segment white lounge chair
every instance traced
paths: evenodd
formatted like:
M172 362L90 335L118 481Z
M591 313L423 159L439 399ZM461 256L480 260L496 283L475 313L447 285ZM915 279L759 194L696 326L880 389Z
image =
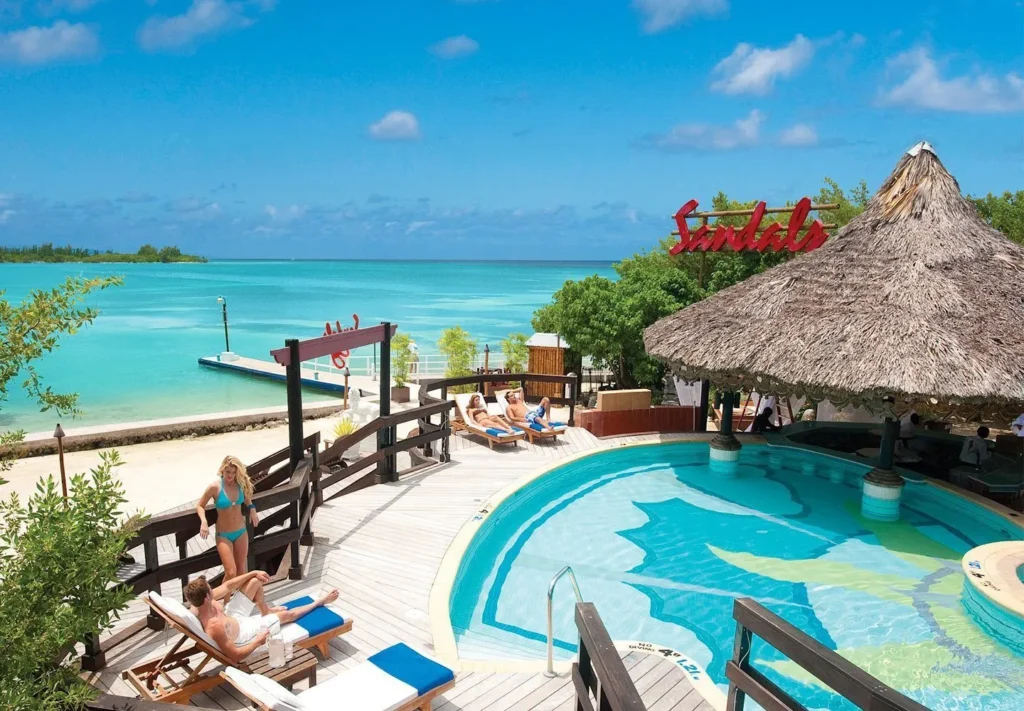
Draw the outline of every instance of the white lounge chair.
M122 676L147 700L171 703L187 703L191 696L219 685L223 680L217 672L202 674L203 669L212 662L231 666L232 662L205 631L197 617L182 603L153 592L146 592L140 596L165 622L182 635L172 649L160 658L138 664L123 672ZM328 657L329 640L352 630L352 618L332 603L312 611L295 622L280 626L281 637L298 648L317 648L323 657ZM311 597L303 597L282 604L288 609L313 602ZM192 667L188 659L199 654L204 655L196 667ZM185 678L180 680L171 674L176 671L185 672ZM188 641L192 642L191 646L180 649ZM265 644L254 655L265 649Z
M567 425L560 422L550 422L552 430L548 430L535 423L523 430L533 444L535 439L554 439L566 431ZM495 391L495 398L505 420L512 423L512 418L508 411L509 405L507 397L509 390Z
M236 668L228 668L221 674L245 696L267 711L333 711L343 708L361 711L410 711L414 709L429 711L434 699L455 685L455 672L429 657L419 653L400 643L371 656L366 662L346 670L332 678L298 694L294 694L267 677L255 674L248 674Z
M522 429L512 433L505 432L499 429L482 427L469 417L467 408L471 398L475 395L480 395L483 402L483 397L478 393L464 393L455 396L460 421L452 421L452 428L456 430L463 430L475 435L479 436L487 441L490 448L495 444L506 444L510 443L515 446L528 435Z

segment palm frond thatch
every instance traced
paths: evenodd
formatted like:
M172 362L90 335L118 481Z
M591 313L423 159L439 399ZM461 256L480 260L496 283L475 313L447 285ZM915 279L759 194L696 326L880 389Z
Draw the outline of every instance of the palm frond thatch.
M667 364L676 374L689 379L706 378L724 387L799 396L884 410L883 397L894 396L900 406L969 419L999 419L1024 410L1024 249L984 223L927 143L921 143L905 155L862 213L817 250L743 281L650 326L643 336L648 353Z

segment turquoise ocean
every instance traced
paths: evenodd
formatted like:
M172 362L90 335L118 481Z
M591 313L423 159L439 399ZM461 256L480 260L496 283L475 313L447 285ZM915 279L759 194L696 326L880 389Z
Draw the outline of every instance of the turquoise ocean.
M610 264L571 262L236 261L217 261L203 264L0 264L0 286L8 300L19 301L33 289L50 289L68 276L121 275L125 285L95 294L87 301L102 312L93 325L62 341L58 350L45 356L37 368L56 392L78 392L84 414L75 420L41 412L12 385L9 400L0 404L0 430L51 431L59 419L66 428L284 405L284 386L202 368L196 359L223 351L224 335L219 295L227 300L231 349L240 355L265 359L288 338L310 338L322 335L326 320L350 327L355 313L363 326L389 320L411 335L423 354L435 352L441 330L458 324L483 346L497 350L499 341L512 332L531 333L530 318L567 279L581 279L592 274L615 275Z

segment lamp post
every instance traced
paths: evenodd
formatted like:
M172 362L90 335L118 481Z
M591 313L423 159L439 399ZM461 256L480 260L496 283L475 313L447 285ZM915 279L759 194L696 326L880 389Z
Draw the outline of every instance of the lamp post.
M225 341L225 352L230 353L227 307L226 299L222 296L217 296L217 302L222 305L222 310Z
M68 494L65 469L63 444L62 440L66 436L60 424L58 423L54 432L54 436L57 440L60 472L61 476L62 490L64 501L66 507Z

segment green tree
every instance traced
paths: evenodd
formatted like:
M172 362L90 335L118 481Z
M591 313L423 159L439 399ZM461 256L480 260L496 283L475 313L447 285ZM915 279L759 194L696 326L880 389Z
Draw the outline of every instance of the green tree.
M524 372L529 360L529 350L526 344L528 339L526 335L522 333L510 333L507 337L501 340L500 344L500 348L504 358L505 368L509 371L515 373L520 372Z
M870 197L866 181L860 181L850 192L849 197L833 178L825 177L823 186L813 201L817 204L839 204L838 209L822 213L819 217L824 223L837 225L837 229L846 225L855 217L863 212Z
M141 520L137 517L125 518L121 509L126 500L121 486L111 471L121 463L116 451L100 454L101 462L89 475L79 474L71 478L69 499L65 502L52 476L41 482L25 506L13 494L0 508L0 606L0 625L4 640L0 650L0 709L78 710L98 692L79 677L72 646L87 634L109 629L134 596L130 590L116 584L120 556Z
M980 216L992 227L1002 232L1011 240L1024 246L1024 190L1014 192L1006 191L1000 197L990 193L984 197L967 196L977 210Z
M702 295L694 280L682 269L678 268L665 249L659 249L652 252L636 255L615 265L619 279L615 281L594 275L581 281L569 281L554 295L553 302L536 313L533 322L534 329L559 333L579 354L590 357L598 367L605 367L613 371L620 386L633 387L640 385L655 388L659 386L663 373L661 365L647 356L642 343L642 331L656 320L698 300Z
M473 374L473 367L478 351L477 342L471 338L468 332L457 325L443 331L437 344L439 352L445 356L447 361L445 373L445 378L452 378L468 376ZM475 388L471 385L455 387L452 392L472 392Z
M411 339L410 334L396 334L391 340L391 345L392 361L391 365L392 371L392 378L396 388L404 388L408 383L412 357L410 349Z
M150 259L154 259L158 258L159 254L157 249L153 246L149 244L145 244L140 247L137 253L138 256Z
M87 308L82 305L86 297L92 292L123 283L119 278L100 278L86 279L73 277L51 290L33 290L25 300L15 305L4 298L5 291L0 290L0 406L8 398L10 383L20 376L25 377L19 386L40 405L42 411L54 410L61 415L77 415L77 394L59 394L44 384L35 366L37 361L57 348L61 337L74 334L81 328L92 323L99 312L94 308ZM10 467L12 457L6 447L20 441L25 433L21 431L0 433L0 472Z

